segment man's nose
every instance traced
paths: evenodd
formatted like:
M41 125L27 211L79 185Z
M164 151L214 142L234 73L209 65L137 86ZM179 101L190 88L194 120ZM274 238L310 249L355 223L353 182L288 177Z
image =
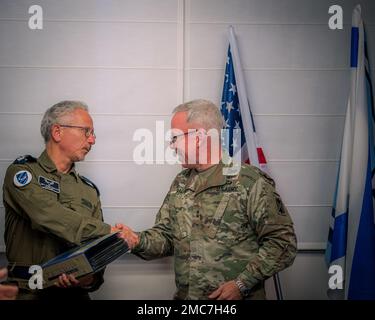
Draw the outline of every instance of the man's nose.
M87 140L90 145L94 145L96 140L96 137L94 135L90 135Z

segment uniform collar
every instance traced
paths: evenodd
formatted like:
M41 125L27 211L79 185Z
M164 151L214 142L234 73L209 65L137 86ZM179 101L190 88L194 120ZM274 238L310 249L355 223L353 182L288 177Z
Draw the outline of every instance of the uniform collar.
M222 162L211 167L206 170L200 172L194 169L191 170L186 186L186 188L191 190L197 194L212 187L215 187L225 185L227 182L227 177L223 174L223 170L224 166Z
M46 150L44 150L37 160L40 165L46 172L51 173L57 173L57 169L54 163L49 156ZM75 178L78 182L78 175L75 169L75 164L73 163L71 170L66 174L70 174L74 175Z

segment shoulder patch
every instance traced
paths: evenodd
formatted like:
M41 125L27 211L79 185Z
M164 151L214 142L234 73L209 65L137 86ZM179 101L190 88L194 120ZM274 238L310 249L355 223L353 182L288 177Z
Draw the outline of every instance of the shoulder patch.
M84 183L85 183L96 190L98 195L99 196L100 196L100 192L98 188L92 181L85 177L81 175L79 175L79 176Z
M275 183L273 179L266 173L260 169L254 166L250 165L246 165L242 166L241 174L244 176L245 176L254 182L258 180L259 178L263 178L266 181L273 186L275 186Z
M31 182L32 178L32 176L30 172L26 170L23 170L19 171L14 175L13 182L16 187L23 187L27 185Z
M19 157L12 163L15 164L22 164L36 162L37 160L36 158L30 155L24 155Z
M190 169L183 169L183 170L179 172L176 176L176 178L179 177L188 177L190 174L192 170Z

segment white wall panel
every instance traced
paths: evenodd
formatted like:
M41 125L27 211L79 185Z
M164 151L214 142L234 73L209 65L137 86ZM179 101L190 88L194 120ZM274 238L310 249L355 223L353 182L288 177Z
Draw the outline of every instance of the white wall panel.
M61 100L81 100L87 102L92 113L156 113L169 114L174 106L178 104L177 97L177 70L133 69L91 69L79 68L75 69L57 68L46 69L24 68L2 68L0 72L0 81L1 95L0 112L29 112L44 113L46 109ZM22 94L19 93L22 87Z
M45 22L43 30L31 31L24 22L16 21L0 21L0 41L2 45L0 53L0 65L55 66L93 66L122 67L126 66L176 68L177 60L176 54L177 48L177 29L176 24L164 23L153 24L145 23L92 23L70 22Z
M254 116L260 140L263 144L266 157L270 160L291 159L313 159L317 160L324 159L338 159L341 145L341 136L343 131L344 117L338 116L329 117L309 116L281 116ZM153 134L153 149L154 159L156 159L156 143L164 142L164 152L168 148L165 136L170 127L170 116L100 115L93 115L95 129L97 136L96 142L87 158L89 160L132 160L134 149L143 141L133 141L133 135L138 130L146 130ZM14 159L21 154L30 153L37 157L43 143L39 131L40 123L42 115L24 115L20 116L16 114L0 114L0 143L4 145L0 150L0 159ZM156 135L158 125L164 128L164 133Z
M374 23L375 19L374 15L370 15L375 11L375 6L373 0L349 0L351 1L338 0L331 3L326 0L317 0L313 1L309 0L265 0L261 1L255 0L233 0L229 1L221 0L189 0L190 4L190 21L200 21L215 22L219 21L230 22L256 23L263 24L267 23L272 24L278 23L281 24L304 24L315 23L327 24L329 16L328 11L329 6L334 4L342 6L344 13L344 23L350 23L351 19L351 11L356 3L360 3L363 8L366 21Z
M244 72L246 79L247 91L253 113L258 114L345 114L349 87L349 70L275 70L248 70ZM201 70L189 70L190 92L188 99L200 97L205 97L219 104L221 100L223 82L224 80L224 69L220 70ZM265 131L262 127L258 131Z
M235 25L235 30L238 40L238 45L241 51L242 62L243 68L261 68L265 69L282 68L347 68L350 32L333 32L324 25L299 25L295 26L285 25ZM228 25L192 24L190 32L190 46L191 50L190 63L190 68L222 68L225 62L228 43L227 38L227 31ZM347 51L341 50L348 47Z
M141 141L133 141L133 135L137 129L142 129L148 130L153 134L154 140L153 144L155 157L156 155L156 120L165 128L165 134L170 127L170 121L169 116L146 116L106 115L94 115L93 116L95 130L97 135L96 143L87 158L89 160L133 160L133 149L141 143ZM40 123L42 118L42 114L0 114L0 144L4 146L0 150L0 159L15 159L18 155L30 153L37 158L43 148L43 141L40 132ZM163 133L157 141L165 138ZM167 147L167 142L165 142L165 150Z
M40 123L43 115L19 115L15 114L11 115L5 114L0 114L0 146L1 144L0 159L13 160L19 156L25 154L30 154L36 157L39 155L43 148L43 140L40 133Z
M160 206L148 207L144 206L136 207L137 206L131 207L127 206L121 207L113 207L103 206L103 215L105 222L114 225L117 223L123 223L129 226L136 231L140 231L144 230L153 226L155 221L156 216Z
M42 6L45 19L88 20L108 21L127 20L150 20L155 21L159 20L176 21L177 5L178 2L174 0L159 0L155 6L155 0L139 0L135 1L129 0L64 0L52 0L44 1L25 0L21 1L0 1L0 19L22 19L29 18L28 9L31 5L37 4Z
M110 163L100 162L96 163L84 162L79 164L78 169L81 174L88 177L94 181L99 187L101 191L102 205L125 206L157 206L161 204L169 189L171 183L178 172L178 166L162 165L138 165L131 163Z
M151 133L153 137L153 141L152 145L153 149L154 159L156 159L156 143L164 143L164 150L166 150L168 146L165 136L170 127L170 116L99 116L94 115L95 129L97 133L97 143L94 147L92 153L88 158L93 160L97 159L104 160L132 160L134 149L144 141L133 141L133 135L138 130L146 130ZM160 131L160 135L156 136L157 126L164 127L164 131ZM139 131L139 134L144 134Z
M269 168L271 175L275 180L279 191L284 201L288 205L330 205L333 200L338 164L335 162L279 162L275 163L270 163Z
M254 117L258 132L259 139L263 143L265 155L270 159L312 159L316 160L321 159L339 159L344 123L344 117L284 116L276 116L262 116Z
M123 257L109 265L106 270L105 281L100 290L92 294L92 299L102 299L106 300L111 299L126 299L149 300L156 299L167 300L171 300L175 291L175 285L172 259L167 258L150 261L145 261L132 255L124 255Z
M289 300L327 300L328 274L326 265L323 254L315 253L299 253L296 258L293 265L280 273L280 280L283 291L284 299Z
M307 249L323 247L325 248L325 245L327 241L329 224L330 219L331 215L331 209L329 206L323 207L316 207L310 206L302 207L294 206L290 206L287 208L293 220L298 242L298 247L301 249Z

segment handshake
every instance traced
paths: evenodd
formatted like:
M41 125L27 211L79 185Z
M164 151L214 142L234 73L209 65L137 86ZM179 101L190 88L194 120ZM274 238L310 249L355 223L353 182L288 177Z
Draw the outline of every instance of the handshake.
M58 280L55 285L60 288L79 287L88 287L94 283L95 279L93 275L89 275L85 277L80 278L79 280L75 278L73 274L67 275L68 274L63 274L59 276ZM119 232L118 237L123 239L127 244L130 249L133 249L139 242L139 238L138 234L131 230L128 226L121 224L117 224L113 227L111 227L111 233L115 233Z
M128 245L131 250L136 246L138 245L139 241L139 235L132 230L132 229L127 226L123 224L118 223L113 227L111 227L111 233L114 233L119 232L119 237L126 241Z

